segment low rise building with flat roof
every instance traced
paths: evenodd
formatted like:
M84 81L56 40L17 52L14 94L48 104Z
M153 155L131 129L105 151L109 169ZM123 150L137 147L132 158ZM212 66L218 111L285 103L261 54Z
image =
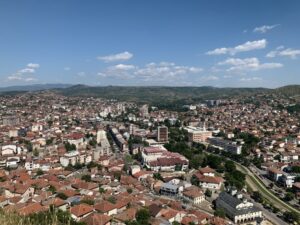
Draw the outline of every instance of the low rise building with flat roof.
M198 143L205 142L209 139L208 138L212 137L212 131L208 131L204 128L198 127L187 126L189 127L184 128L188 133L189 140L190 142L194 142Z

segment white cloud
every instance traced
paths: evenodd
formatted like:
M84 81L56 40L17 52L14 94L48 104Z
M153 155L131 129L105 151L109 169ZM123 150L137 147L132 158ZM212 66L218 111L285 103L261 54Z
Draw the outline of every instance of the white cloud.
M219 77L212 75L208 75L210 76L203 76L202 75L201 80L206 81L214 81L219 80Z
M64 67L65 72L66 71L70 71L72 69L69 67Z
M159 63L151 63L142 68L138 68L135 72L134 74L140 77L147 78L145 79L153 78L162 80L182 75L195 74L199 73L204 70L203 69L198 67L180 66L179 66L174 63L163 62Z
M32 63L28 63L26 67L17 71L17 72L7 77L7 80L12 81L22 81L29 82L37 80L36 78L32 77L32 76L40 66L39 64ZM28 75L31 75L29 78Z
M247 82L256 81L260 81L263 79L259 77L250 77L248 78L241 78L240 81Z
M279 46L275 49L277 50L281 50L285 48L282 44L281 46Z
M97 57L97 59L103 61L107 63L111 62L122 61L126 61L132 58L133 56L133 54L127 51L124 52L116 54L114 54L106 56L101 56Z
M16 80L22 80L22 77L18 76L14 74L7 77L8 80L13 80L11 81Z
M10 75L12 76L8 76L7 79L10 81L23 81L27 82L36 81L37 79L33 77L25 77L17 75Z
M296 59L299 54L300 56L300 49L296 49L288 48L286 49L282 46L280 46L276 48L276 50L271 51L268 53L267 53L266 57L271 58L273 58L277 56L281 56L290 57L292 59Z
M40 67L40 65L35 63L31 63L27 64L28 69L29 68L33 68L36 69Z
M189 67L189 71L192 73L198 73L203 71L203 69L198 67Z
M289 48L287 49L286 49L280 52L279 55L282 56L287 56L294 59L300 54L300 50L298 49L293 49Z
M35 69L31 68L25 68L20 70L17 72L21 74L28 73L35 73Z
M134 65L124 64L120 64L113 66L109 67L110 70L124 70L126 71L135 69L135 66Z
M277 53L277 51L269 51L271 52L267 53L266 57L271 58L276 57Z
M280 25L278 24L274 24L276 25L265 25L258 27L254 28L253 32L260 33L265 33L270 30L274 29L276 27Z
M230 52L230 48L228 48L222 47L224 48L218 48L211 51L209 51L205 54L210 55L217 55L226 54Z
M231 66L226 70L229 71L256 71L264 69L271 69L280 68L284 66L280 63L260 63L260 62L257 58L253 57L254 58L247 58L243 59L237 58L229 58L224 61L218 63L218 65L223 66L223 65L227 66Z
M198 67L186 66L181 66L171 62L167 62L153 63L153 62L145 65L144 67L140 67L129 64L120 64L108 67L107 69L97 74L98 76L103 77L109 77L123 79L137 79L146 81L150 81L151 79L160 80L165 80L171 78L177 79L181 76L185 76L191 74L196 74L200 73L203 69Z
M37 81L37 79L32 77L28 77L24 79L27 83L28 82Z
M84 72L78 72L77 75L79 77L85 77L86 75L86 73Z
M267 44L267 40L266 39L262 39L260 40L252 41L248 41L240 45L238 45L234 47L228 47L230 48L224 47L215 49L206 53L208 55L218 55L227 54L234 55L241 52L245 52L254 50L261 49L265 48Z
M105 73L99 72L98 71L97 76L102 77L107 77L107 74Z

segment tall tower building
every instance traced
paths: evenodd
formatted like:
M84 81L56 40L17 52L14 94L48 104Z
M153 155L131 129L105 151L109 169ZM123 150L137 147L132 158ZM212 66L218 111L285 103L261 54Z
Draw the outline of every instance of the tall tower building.
M143 105L140 109L140 113L141 117L148 117L149 116L148 105Z
M168 127L164 126L159 126L157 129L157 141L160 142L168 142Z

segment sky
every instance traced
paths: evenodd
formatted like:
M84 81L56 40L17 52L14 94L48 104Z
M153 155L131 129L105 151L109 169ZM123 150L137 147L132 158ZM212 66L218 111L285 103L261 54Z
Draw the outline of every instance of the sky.
M81 84L103 86L109 85L138 86L204 86L227 87L264 87L273 88L290 84L300 84L300 0L243 0L138 0L21 0L0 0L0 86L25 85L50 83Z

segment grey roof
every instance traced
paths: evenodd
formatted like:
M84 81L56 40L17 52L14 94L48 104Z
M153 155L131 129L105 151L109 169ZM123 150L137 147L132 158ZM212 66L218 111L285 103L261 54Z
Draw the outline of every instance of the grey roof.
M217 199L217 201L224 203L221 205L236 216L239 215L241 215L249 213L261 211L258 207L255 206L241 209L236 209L236 206L243 202L242 201L226 192L222 192Z
M225 202L229 205L234 208L241 203L243 202L240 199L236 198L228 193L226 192L221 192L219 196L219 198Z
M170 183L164 183L162 186L162 188L166 189L170 189L177 190L178 188L178 186Z

